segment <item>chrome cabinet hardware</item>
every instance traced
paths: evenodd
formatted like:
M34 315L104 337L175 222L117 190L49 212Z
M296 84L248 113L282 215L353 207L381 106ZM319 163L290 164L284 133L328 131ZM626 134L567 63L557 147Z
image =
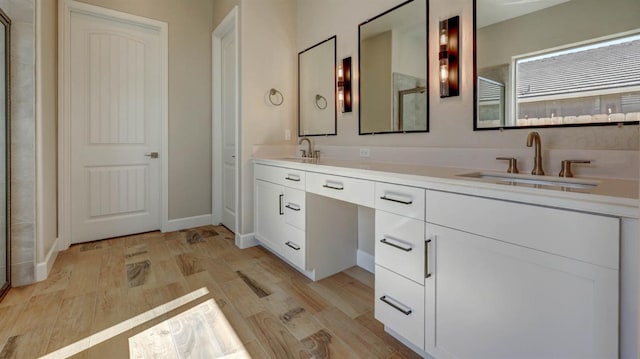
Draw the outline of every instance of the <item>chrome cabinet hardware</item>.
M383 196L381 196L380 199L393 202L402 204L409 205L413 203L413 201L409 200L410 201L405 201L388 197L385 195Z
M279 197L279 213L280 215L284 215L283 206L283 202L284 194L280 194Z
M380 240L380 242L389 246L402 250L406 252L409 252L414 248L410 247L406 247L390 242L389 241L387 238L384 238Z
M520 172L519 171L517 167L517 159L512 157L496 157L496 160L503 160L508 161L508 166L507 173L512 173L516 174Z
M341 184L336 185L338 186L334 186L329 183L327 183L322 186L325 188L337 190L344 190L344 186Z
M429 271L429 248L430 244L432 241L433 240L429 239L425 241L425 278L429 278L431 277L431 273Z
M153 159L157 159L159 157L159 153L157 152L151 152L144 155L145 156L149 157Z
M412 312L412 310L408 308L406 309L402 308L399 304L394 303L390 300L396 301L394 299L385 295L384 295L378 299L390 306L399 311L405 315L409 316Z
M298 205L292 204L288 203L290 204L285 205L285 208L295 211L300 211L301 209Z
M559 172L559 176L562 177L574 177L571 168L571 164L574 163L580 163L589 164L592 162L589 160L565 160L561 161L561 171Z
M297 251L301 249L302 248L296 245L291 242L287 242L284 244L291 248Z

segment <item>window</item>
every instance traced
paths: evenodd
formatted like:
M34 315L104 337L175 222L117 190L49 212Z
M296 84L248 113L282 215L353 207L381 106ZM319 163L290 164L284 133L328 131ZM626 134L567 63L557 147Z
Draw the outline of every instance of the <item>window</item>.
M528 57L522 57L515 60L515 89L517 122L517 126L548 125L587 123L627 122L640 120L640 34L633 35Z

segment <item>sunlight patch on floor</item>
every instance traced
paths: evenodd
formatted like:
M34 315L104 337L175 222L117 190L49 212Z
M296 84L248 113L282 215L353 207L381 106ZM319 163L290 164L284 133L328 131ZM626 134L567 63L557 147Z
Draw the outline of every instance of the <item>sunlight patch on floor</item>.
M214 300L210 299L192 308L129 338L129 351L131 359L155 358L251 358L241 341Z
M123 333L137 326L161 316L199 298L209 294L209 290L204 287L176 299L156 307L150 310L96 333L41 357L41 359L65 358L72 356Z

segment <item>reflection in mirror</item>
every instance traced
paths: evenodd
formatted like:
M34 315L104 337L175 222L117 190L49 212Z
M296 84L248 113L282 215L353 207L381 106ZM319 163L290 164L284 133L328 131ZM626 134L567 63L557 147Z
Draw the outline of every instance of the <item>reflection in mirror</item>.
M336 35L299 53L298 58L299 81L298 92L298 136L305 136L336 135L336 88Z
M0 69L0 300L10 287L10 259L9 212L9 140L9 127L10 109L9 102L10 98L9 91L10 68L9 64L10 54L10 21L6 14L0 10L0 63L2 66Z
M474 129L489 129L523 127L546 127L629 123L637 124L640 119L640 62L636 61L640 56L640 24L638 20L640 0L546 0L524 1L502 0L474 0L475 25L476 69L475 97L476 103Z
M360 84L359 119L359 134L373 134L401 132L428 132L428 126L427 37L427 0L413 0L404 3L359 25L359 78Z

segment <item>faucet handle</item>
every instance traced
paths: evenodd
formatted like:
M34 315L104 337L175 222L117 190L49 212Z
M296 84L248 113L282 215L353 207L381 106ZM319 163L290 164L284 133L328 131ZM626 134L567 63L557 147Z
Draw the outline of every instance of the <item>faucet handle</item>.
M314 150L313 153L313 158L319 159L320 157L320 150Z
M307 157L306 150L302 149L298 150L302 152L302 155L300 155L304 158L305 158Z
M589 160L564 160L562 161L561 162L561 170L559 174L560 177L573 177L573 174L571 170L571 164L574 163L583 163L588 164L592 162Z
M496 157L496 160L504 160L509 161L509 166L507 172L508 173L512 173L516 174L520 172L519 171L517 167L517 159L512 157Z

